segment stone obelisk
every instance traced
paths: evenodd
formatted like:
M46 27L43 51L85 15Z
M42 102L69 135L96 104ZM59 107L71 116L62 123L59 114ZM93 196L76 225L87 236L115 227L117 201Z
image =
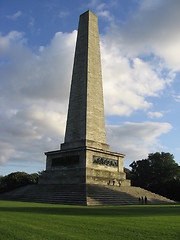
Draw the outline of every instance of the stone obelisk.
M77 41L75 54L68 113L65 138L60 150L52 151L45 153L47 157L46 164L46 169L39 178L38 185L31 185L19 190L1 197L1 199L42 202L81 205L104 205L137 204L139 196L148 196L148 202L155 203L175 203L175 202L146 191L140 188L136 188L130 187L130 180L127 180L123 168L123 154L110 151L106 141L102 84L100 56L98 25L96 15L89 11L80 16Z
M109 146L106 143L106 136L104 114L103 94L102 85L101 63L100 54L98 23L97 16L90 11L88 11L80 16L74 62L74 66L73 70L70 96L66 130L65 139L65 144L62 145L62 149L75 147L86 146L90 145L97 148L108 149Z
M102 83L101 65L99 39L98 24L97 16L90 11L88 11L80 15L74 62L68 112L65 137L64 143L61 144L60 150L47 152L45 153L47 157L46 164L46 170L40 180L40 184L95 184L106 185L110 182L118 184L120 180L123 185L129 185L130 183L126 178L123 168L123 162L124 154L113 152L111 152L109 146L106 142L106 136L104 114L103 94Z

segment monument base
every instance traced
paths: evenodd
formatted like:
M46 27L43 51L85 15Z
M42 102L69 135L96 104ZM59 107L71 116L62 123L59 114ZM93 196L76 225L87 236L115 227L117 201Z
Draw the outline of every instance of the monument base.
M92 184L121 186L130 186L130 181L126 179L126 175L123 169L123 161L124 155L119 153L104 150L85 146L87 147L82 147L71 149L53 151L44 153L47 157L46 164L46 171L44 172L39 180L39 184Z

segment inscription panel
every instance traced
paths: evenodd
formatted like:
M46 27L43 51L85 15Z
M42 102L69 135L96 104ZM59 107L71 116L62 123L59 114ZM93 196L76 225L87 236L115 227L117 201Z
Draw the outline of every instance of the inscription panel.
M118 160L115 160L107 158L95 156L93 156L93 163L96 164L108 166L113 167L118 167Z
M73 156L67 156L55 158L52 159L52 167L68 166L76 165L79 164L79 155L75 155Z

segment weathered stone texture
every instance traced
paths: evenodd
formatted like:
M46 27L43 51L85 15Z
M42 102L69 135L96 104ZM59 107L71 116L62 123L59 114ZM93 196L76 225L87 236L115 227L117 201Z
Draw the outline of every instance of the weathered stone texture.
M106 135L105 128L104 111L101 68L100 51L99 41L98 24L96 15L89 11L88 11L83 14L80 17L76 47L72 80L69 104L69 109L68 113L66 130L65 139L65 143L76 142L78 147L78 145L82 147L82 142L79 140L89 140L94 142L94 144L99 143L106 144ZM88 141L86 141L83 145L88 145Z
M68 112L65 138L65 142L61 146L61 150L48 152L46 154L47 158L46 171L40 179L40 184L86 184L91 183L103 185L107 185L109 181L114 182L123 181L123 185L130 185L130 182L126 178L123 168L123 161L124 155L119 153L111 152L109 146L106 142L106 136L104 114L102 79L99 41L98 22L96 15L89 11L88 11L80 16L74 63L72 78Z

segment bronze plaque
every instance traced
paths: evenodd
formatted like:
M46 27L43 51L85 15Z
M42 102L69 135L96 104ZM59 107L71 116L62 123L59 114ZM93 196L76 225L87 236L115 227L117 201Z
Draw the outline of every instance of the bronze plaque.
M115 160L107 158L95 156L93 156L93 162L94 164L98 164L107 166L118 167L118 160Z

